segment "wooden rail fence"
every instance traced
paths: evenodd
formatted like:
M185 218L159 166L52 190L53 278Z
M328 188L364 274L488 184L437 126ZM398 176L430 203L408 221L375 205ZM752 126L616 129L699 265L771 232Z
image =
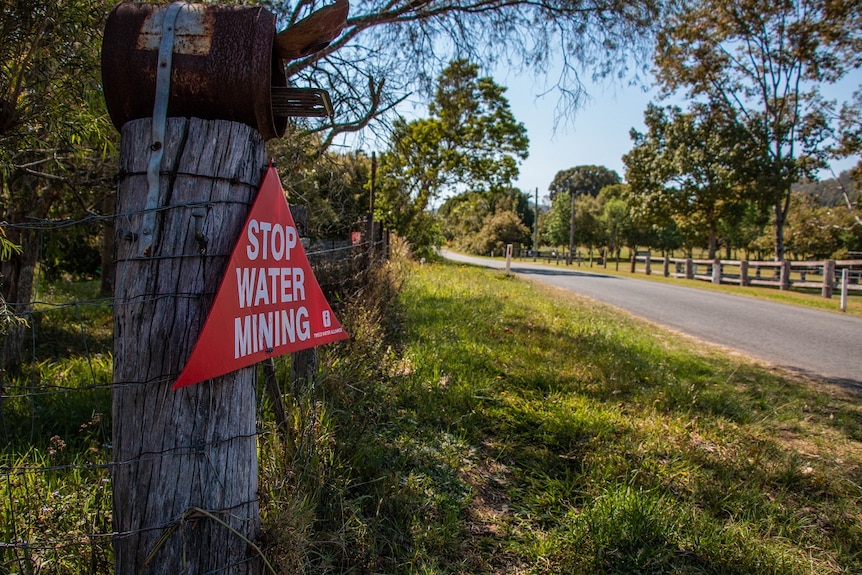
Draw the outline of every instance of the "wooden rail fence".
M717 284L726 283L744 286L755 285L773 287L783 290L794 288L820 289L823 298L831 298L836 289L845 289L849 291L862 291L862 260L782 261L762 261L678 258L663 257L653 258L649 252L639 252L631 257L631 273L641 271L647 275L653 273L653 267L660 266L663 276L708 281Z

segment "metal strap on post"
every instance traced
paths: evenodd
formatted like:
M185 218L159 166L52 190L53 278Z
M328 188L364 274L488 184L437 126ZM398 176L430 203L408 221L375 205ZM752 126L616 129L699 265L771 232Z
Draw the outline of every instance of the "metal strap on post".
M156 213L160 188L160 170L164 147L168 102L170 94L170 83L176 19L185 2L175 2L167 7L164 18L157 65L156 90L152 121L150 155L147 173L147 194L145 210L143 217L139 248L139 255L144 257L152 255L157 222Z

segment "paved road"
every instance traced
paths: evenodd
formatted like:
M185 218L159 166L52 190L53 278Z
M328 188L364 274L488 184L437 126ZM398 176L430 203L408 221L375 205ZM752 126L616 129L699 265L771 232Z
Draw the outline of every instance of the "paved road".
M512 261L511 272L543 281L623 309L648 320L680 331L707 341L729 347L751 356L805 375L822 378L862 390L862 318L804 308L676 285L585 271L580 267L546 266ZM450 259L491 267L503 268L505 262L467 256L444 251L444 256Z

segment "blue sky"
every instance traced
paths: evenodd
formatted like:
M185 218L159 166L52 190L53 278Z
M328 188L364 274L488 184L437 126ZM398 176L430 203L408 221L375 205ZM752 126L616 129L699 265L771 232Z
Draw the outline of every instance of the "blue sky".
M650 101L657 101L657 90L648 90L633 86L625 86L622 82L599 85L586 83L590 99L583 108L577 111L573 119L554 128L557 95L552 92L537 100L536 95L543 92L543 86L531 78L524 80L497 73L494 78L497 83L508 88L506 94L515 118L526 126L530 142L530 156L521 166L520 176L515 185L532 197L538 186L540 201L547 195L548 187L557 171L580 165L601 165L614 170L622 177L626 174L621 157L631 149L630 129L634 128L644 132L643 113ZM824 96L842 101L850 98L854 90L862 88L862 70L857 70L840 84L822 89ZM852 158L834 162L832 166L836 174L855 165L857 160ZM832 177L826 173L821 177Z
M515 118L526 126L530 143L529 158L520 165L520 176L514 184L532 198L537 187L541 203L547 195L549 185L558 171L581 165L600 165L616 171L624 179L625 173L622 156L630 150L632 143L629 134L631 127L644 132L643 114L649 102L655 101L661 105L680 102L661 102L657 100L657 90L627 85L625 80L595 84L585 80L585 86L589 96L585 104L566 121L558 121L558 93L547 88L541 81L528 74L519 76L498 70L493 77L498 84L507 88L506 95ZM857 70L839 85L823 87L822 92L825 98L848 101L855 90L862 88L862 70ZM427 106L413 95L398 108L408 120L420 117L427 113ZM837 174L857 164L856 157L833 162L832 167ZM381 142L375 142L365 142L368 151L379 148ZM345 136L344 145L351 147L356 145L351 136ZM832 174L824 173L820 176L827 179Z

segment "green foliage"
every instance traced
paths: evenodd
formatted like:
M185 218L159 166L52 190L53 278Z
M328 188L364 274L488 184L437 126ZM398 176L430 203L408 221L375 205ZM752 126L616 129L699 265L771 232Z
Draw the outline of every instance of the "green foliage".
M568 246L570 238L572 206L573 196L575 201L575 212L574 233L575 245L586 245L591 247L602 244L605 239L602 227L598 222L599 215L603 209L603 202L594 200L604 187L620 184L620 179L616 172L601 166L585 165L559 171L549 187L551 202L551 207L543 219L542 234L544 243L554 246Z
M17 317L9 310L5 301L0 292L0 335L4 334L11 328L17 326L24 325L27 321L23 318ZM7 239L4 228L0 226L0 261L6 260L14 253L20 253L21 248ZM0 274L0 285L2 285L2 274Z
M552 201L560 194L567 194L570 198L573 193L576 197L583 195L590 195L594 197L606 186L617 184L621 182L619 175L614 171L603 166L583 165L556 172L557 173L549 186L549 196Z
M285 180L286 190L290 204L307 206L308 225L304 232L306 236L315 239L348 240L351 231L361 230L370 210L371 159L361 151L341 152L334 150L322 150L322 142L319 135L293 130L283 138L268 142L268 149L279 164L289 166L292 177Z
M88 275L94 272L93 250L76 250L80 238L89 246L98 245L93 233L112 233L111 226L63 235L68 229L57 228L44 233L20 224L31 224L41 219L76 220L112 212L113 177L117 162L109 157L115 152L118 136L107 115L101 89L100 62L101 37L106 17L114 3L103 0L65 0L61 2L21 1L0 3L0 219L20 225L8 229L10 239L22 247L22 252L3 264L5 281L1 291L8 302L16 302L14 311L19 315L29 313L39 253L50 253L50 269L55 277L68 272ZM2 354L4 366L14 370L22 363L23 331L13 329L6 337Z
M687 113L676 107L660 108L651 104L644 115L648 133L630 132L635 146L624 158L627 181L632 187L637 208L653 225L664 226L672 225L683 234L687 245L707 245L709 258L714 258L718 247L719 231L722 224L732 227L734 217L741 213L740 206L754 199L744 176L749 160L755 153L750 147L747 133L730 111L719 106L693 104Z
M438 77L435 97L429 108L430 117L409 122L400 120L395 123L388 151L381 156L380 169L381 188L377 204L377 216L418 248L433 247L423 242L437 237L433 234L421 233L422 228L418 224L429 219L420 216L432 202L446 192L461 188L493 195L507 190L518 173L518 161L526 158L528 145L525 128L514 119L504 96L505 88L498 86L491 78L479 76L479 66L464 60L455 60Z
M599 220L602 227L607 247L616 255L617 265L619 265L619 255L623 246L635 247L637 243L637 229L634 224L629 199L630 195L628 184L618 184L604 188L600 194L600 199L602 200L603 210Z
M442 204L437 213L443 224L444 237L454 248L477 254L489 254L492 250L498 253L509 243L520 245L530 242L531 234L530 227L535 219L526 195L513 188L492 192L467 192L449 198Z
M862 88L854 92L852 101L844 102L839 113L838 128L838 144L833 153L834 157L862 156ZM862 160L861 158L851 173L858 188L862 188Z
M796 0L767 4L755 0L717 1L685 3L672 16L659 36L655 61L658 80L668 92L683 90L692 98L719 104L744 119L742 123L755 150L749 157L752 164L736 176L748 179L763 205L771 206L775 230L775 259L784 258L784 226L789 208L791 185L823 164L826 152L827 119L819 105L818 84L838 80L859 63L858 44L862 38L860 23L862 12L857 3L840 2L827 6L814 0Z

